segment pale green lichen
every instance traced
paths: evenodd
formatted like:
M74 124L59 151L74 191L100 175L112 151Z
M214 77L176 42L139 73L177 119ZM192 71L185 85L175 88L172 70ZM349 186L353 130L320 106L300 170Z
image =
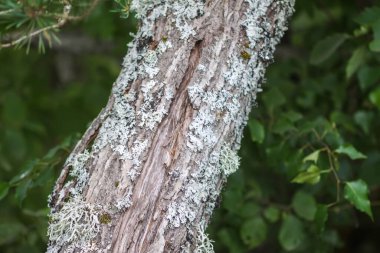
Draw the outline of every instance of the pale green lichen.
M197 226L196 236L195 247L194 253L214 253L213 242L213 241L209 239L208 235L205 233L205 229L206 227L205 223L201 222L200 225Z
M117 201L114 205L118 210L123 211L130 207L133 204L132 199L132 188L130 187L129 186L126 190L126 192L122 198L118 200Z
M205 232L206 227L206 223L204 221L200 221L199 224L198 224L194 226L188 227L188 238L192 238L186 242L181 247L180 253L214 253L213 241L211 240Z
M238 170L240 163L240 159L236 151L234 151L230 148L227 146L223 146L220 153L220 168L222 172L225 176L229 176L230 175Z
M100 223L98 219L99 211L98 213L99 207L89 203L86 203L81 197L76 197L63 204L65 205L57 212L52 212L50 215L50 225L48 229L48 235L50 243L52 246L48 252L53 252L57 249L67 244L73 243L74 246L79 247L86 247L96 236L100 230Z
M86 165L89 160L91 156L88 150L85 150L84 152L77 154L72 154L68 159L66 162L66 166L70 166L71 168L69 175L74 178L75 178L76 182L76 186L70 189L71 194L76 196L81 194L88 180L89 174L87 170Z

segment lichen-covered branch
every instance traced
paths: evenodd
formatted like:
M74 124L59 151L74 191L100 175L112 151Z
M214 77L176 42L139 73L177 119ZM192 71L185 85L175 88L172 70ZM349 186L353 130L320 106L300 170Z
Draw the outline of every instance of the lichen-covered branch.
M220 191L228 176L239 168L239 158L237 152L250 109L260 91L264 77L265 69L272 59L275 48L286 30L287 19L293 12L293 0L238 0L234 1L214 0L173 0L161 1L147 0L141 1L133 0L130 6L142 23L139 30L130 46L121 72L114 85L108 105L90 127L69 158L50 198L51 218L48 252L112 252L152 253L169 252L212 252L213 248L204 231L207 223L217 202ZM86 222L92 223L94 229L85 231ZM79 208L68 208L74 204Z

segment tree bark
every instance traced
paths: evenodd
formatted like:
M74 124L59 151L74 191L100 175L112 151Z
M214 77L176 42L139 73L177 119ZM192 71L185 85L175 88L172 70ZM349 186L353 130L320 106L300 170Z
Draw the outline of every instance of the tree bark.
M218 200L219 193L228 176L238 168L239 159L236 153L239 148L243 129L260 87L266 67L271 60L275 47L286 29L286 20L292 14L294 1L290 0L177 0L157 1L148 0L144 1L132 1L132 8L141 22L139 31L131 44L120 74L114 85L108 104L90 126L66 162L49 200L51 209L48 252L129 252L133 253L188 252L212 252L212 245L203 232Z

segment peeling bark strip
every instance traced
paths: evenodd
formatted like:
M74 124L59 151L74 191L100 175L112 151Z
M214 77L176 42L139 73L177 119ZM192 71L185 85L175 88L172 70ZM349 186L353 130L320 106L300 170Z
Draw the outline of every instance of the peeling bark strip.
M154 0L133 0L131 6L141 21L141 26L129 48L122 70L114 86L107 106L92 124L69 157L50 197L51 220L48 232L49 240L48 252L119 252L142 253L181 252L213 252L212 244L203 232L215 206L221 189L227 177L238 169L239 163L237 152L250 109L260 91L266 66L271 61L275 47L286 30L286 21L293 11L294 0Z

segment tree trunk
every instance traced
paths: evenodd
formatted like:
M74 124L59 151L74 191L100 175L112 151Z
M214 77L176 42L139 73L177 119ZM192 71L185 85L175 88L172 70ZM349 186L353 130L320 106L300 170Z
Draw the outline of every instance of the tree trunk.
M134 0L131 7L141 21L140 29L132 43L107 105L91 125L68 159L57 182L49 201L51 209L48 252L119 252L142 253L181 252L212 252L212 245L203 232L218 200L219 193L228 175L237 170L239 163L237 152L250 109L260 88L266 66L271 60L274 49L286 29L286 20L293 10L293 0L168 0L164 1Z

